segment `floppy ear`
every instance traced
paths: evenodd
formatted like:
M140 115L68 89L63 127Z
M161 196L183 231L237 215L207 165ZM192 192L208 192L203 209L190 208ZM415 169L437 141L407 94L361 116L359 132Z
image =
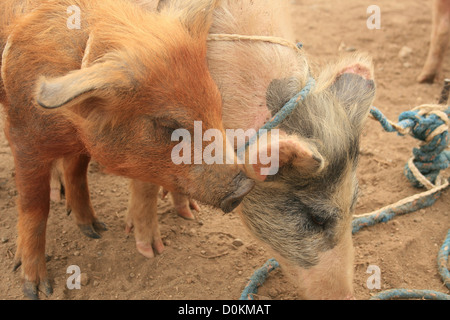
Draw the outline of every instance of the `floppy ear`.
M274 131L259 137L258 142L249 148L246 164L246 173L252 178L261 181L266 180L268 176L277 174L281 167L288 165L292 166L306 174L316 174L323 170L325 165L325 161L315 147L308 143L299 139L295 136L290 136L283 133L276 135Z
M206 37L212 22L213 11L220 5L221 0L198 0L194 1L178 0L161 0L158 5L158 9L162 13L178 17L182 23L186 26L192 36L197 37Z
M115 61L108 61L95 64L88 68L73 71L64 76L50 79L42 76L37 83L35 97L37 104L46 109L53 109L70 105L97 95L104 97L114 93L119 89L130 85L130 77L125 68Z
M367 67L359 63L355 63L344 68L338 74L334 82L331 86L331 90L343 106L354 128L359 132L362 128L362 124L369 114L370 108L375 97L376 89L371 70Z

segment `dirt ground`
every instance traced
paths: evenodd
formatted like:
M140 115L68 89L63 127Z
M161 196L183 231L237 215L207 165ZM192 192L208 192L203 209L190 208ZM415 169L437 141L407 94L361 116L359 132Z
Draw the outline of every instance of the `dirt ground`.
M237 214L226 215L203 205L195 221L186 221L176 215L168 200L161 200L159 206L159 218L166 249L165 253L149 261L137 253L133 235L126 235L124 231L129 192L127 179L103 174L98 166L93 164L90 169L90 185L93 204L99 217L109 228L101 240L88 239L82 235L70 217L66 216L64 203L52 204L47 234L48 271L54 282L54 294L50 299L88 299L211 300L238 299L249 277L273 255L264 248L245 230ZM339 51L361 50L369 52L374 58L378 91L375 105L394 121L400 113L421 104L436 102L441 90L441 82L431 85L420 85L415 82L426 56L431 28L431 0L407 1L377 0L376 4L381 8L381 30L369 30L366 26L367 8L375 2L360 0L296 0L292 14L299 40L318 68L338 56ZM440 278L436 262L438 251L450 226L450 190L446 190L434 206L361 231L354 236L355 254L355 294L357 299L367 299L380 290L369 290L365 284L369 276L366 271L370 264L381 268L381 290L395 288L426 289L449 293ZM417 142L412 138L385 133L375 121L369 119L362 140L362 155L358 171L361 193L356 214L372 211L419 192L411 186L403 174L403 168ZM0 299L22 299L20 272L12 272L13 258L16 247L16 196L13 159L6 141L2 133L0 139L0 268ZM273 272L259 293L261 299L290 300L298 298L295 285L289 282L280 269ZM67 268L71 265L78 265L87 278L81 290L67 290ZM402 59L398 55L405 45L413 50ZM450 76L450 58L444 62L444 75ZM232 243L237 239L241 240L239 247Z

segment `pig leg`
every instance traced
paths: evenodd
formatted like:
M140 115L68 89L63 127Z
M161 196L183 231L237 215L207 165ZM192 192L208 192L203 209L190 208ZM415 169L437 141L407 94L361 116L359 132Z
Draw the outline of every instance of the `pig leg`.
M432 29L431 42L429 51L426 62L421 73L416 80L420 83L433 83L435 79L442 67L443 61L450 37L450 0L434 0L433 7L433 24Z
M14 263L14 271L22 265L22 276L25 282L23 287L24 293L28 298L34 299L38 299L38 289L48 295L52 295L52 287L47 275L45 253L46 231L47 222L50 206L50 179L51 163L43 164L32 161L28 155L27 160L23 160L16 158L16 186L19 194L18 203L18 235L17 250Z
M160 187L156 185L135 180L132 180L130 184L130 189L131 193L129 209L127 214L126 223L126 230L129 234L134 229L137 250L143 255L148 258L153 258L155 255L153 248L159 254L163 252L164 248L159 229L157 213L157 205L158 195Z
M57 202L61 202L62 198L63 197L65 193L65 189L64 184L62 177L63 171L62 162L61 160L57 160L53 166L52 168L51 177L51 191L50 195L51 201Z
M96 218L95 213L90 200L89 191L87 180L87 173L90 157L82 154L64 158L64 172L65 188L67 212L74 215L76 223L79 227L83 234L91 238L96 239L101 238L100 232L107 230L106 226Z
M195 217L191 210L195 210L199 212L200 208L196 201L188 198L187 196L177 193L173 193L172 191L171 196L174 207L180 217L181 217L188 220L195 220Z

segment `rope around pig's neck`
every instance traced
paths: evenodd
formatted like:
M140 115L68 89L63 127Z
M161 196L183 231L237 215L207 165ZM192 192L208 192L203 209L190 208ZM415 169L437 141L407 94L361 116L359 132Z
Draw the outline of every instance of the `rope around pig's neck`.
M238 150L238 156L241 156L249 146L256 142L257 139L262 135L274 129L280 125L298 106L301 102L305 100L307 96L311 93L316 83L314 78L310 76L304 88L282 107L282 109L278 112L262 127L258 131L243 147Z
M230 34L209 34L206 41L245 41L264 42L276 44L291 48L301 53L303 45L301 43L295 44L290 41L283 38L271 36L252 36L248 35Z
M279 126L310 93L313 89L315 85L315 80L310 75L304 88L287 103L283 107L278 113L274 116L261 128L259 130L256 135L251 138L243 147L238 150L238 156L242 154L245 150L257 140L259 136ZM287 47L292 49L299 53L303 54L303 46L301 43L295 44L283 38L271 36L255 36L232 34L209 34L206 41L246 41L263 42L275 44Z

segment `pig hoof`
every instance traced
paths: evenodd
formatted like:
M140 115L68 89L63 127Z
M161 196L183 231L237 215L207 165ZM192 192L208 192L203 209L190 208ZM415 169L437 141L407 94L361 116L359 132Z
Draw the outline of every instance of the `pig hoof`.
M39 300L38 293L38 288L36 284L32 282L28 281L26 281L23 286L23 292L25 296L29 299L34 300Z
M100 239L101 237L100 232L108 230L105 224L101 222L96 220L92 225L78 225L82 233L88 237L94 239Z
M41 280L39 287L39 291L44 293L47 297L50 297L53 293L53 288L49 280L47 279L42 281Z
M140 253L145 257L149 259L154 258L155 256L152 246L149 244L138 242L136 243L136 247L139 253Z
M186 207L187 208L177 209L177 211L178 215L183 218L187 220L195 220L195 216L194 215L190 209Z
M200 212L200 208L196 201L192 200L189 200L189 205L184 205L176 207L176 210L179 216L187 220L195 220L195 217L192 211L190 210L196 210L194 211Z
M436 74L432 73L434 74L422 74L417 78L417 82L420 83L422 83L433 84L436 76Z
M23 286L23 292L26 297L32 300L39 300L39 291L43 293L48 297L52 295L53 293L53 289L51 284L49 280L47 279L40 282L39 286L37 285L33 282L29 281L25 281L25 282Z
M148 243L144 242L137 241L136 244L137 249L139 253L140 253L145 257L150 259L155 257L155 251L156 251L157 254L162 254L164 250L164 245L162 241L163 240L158 240L154 242L153 246Z
M79 227L82 233L86 236L93 239L100 239L101 237L102 236L98 233L96 231L92 225L80 225Z
M105 223L99 222L101 221L96 220L93 224L94 228L97 232L107 231L108 229Z

